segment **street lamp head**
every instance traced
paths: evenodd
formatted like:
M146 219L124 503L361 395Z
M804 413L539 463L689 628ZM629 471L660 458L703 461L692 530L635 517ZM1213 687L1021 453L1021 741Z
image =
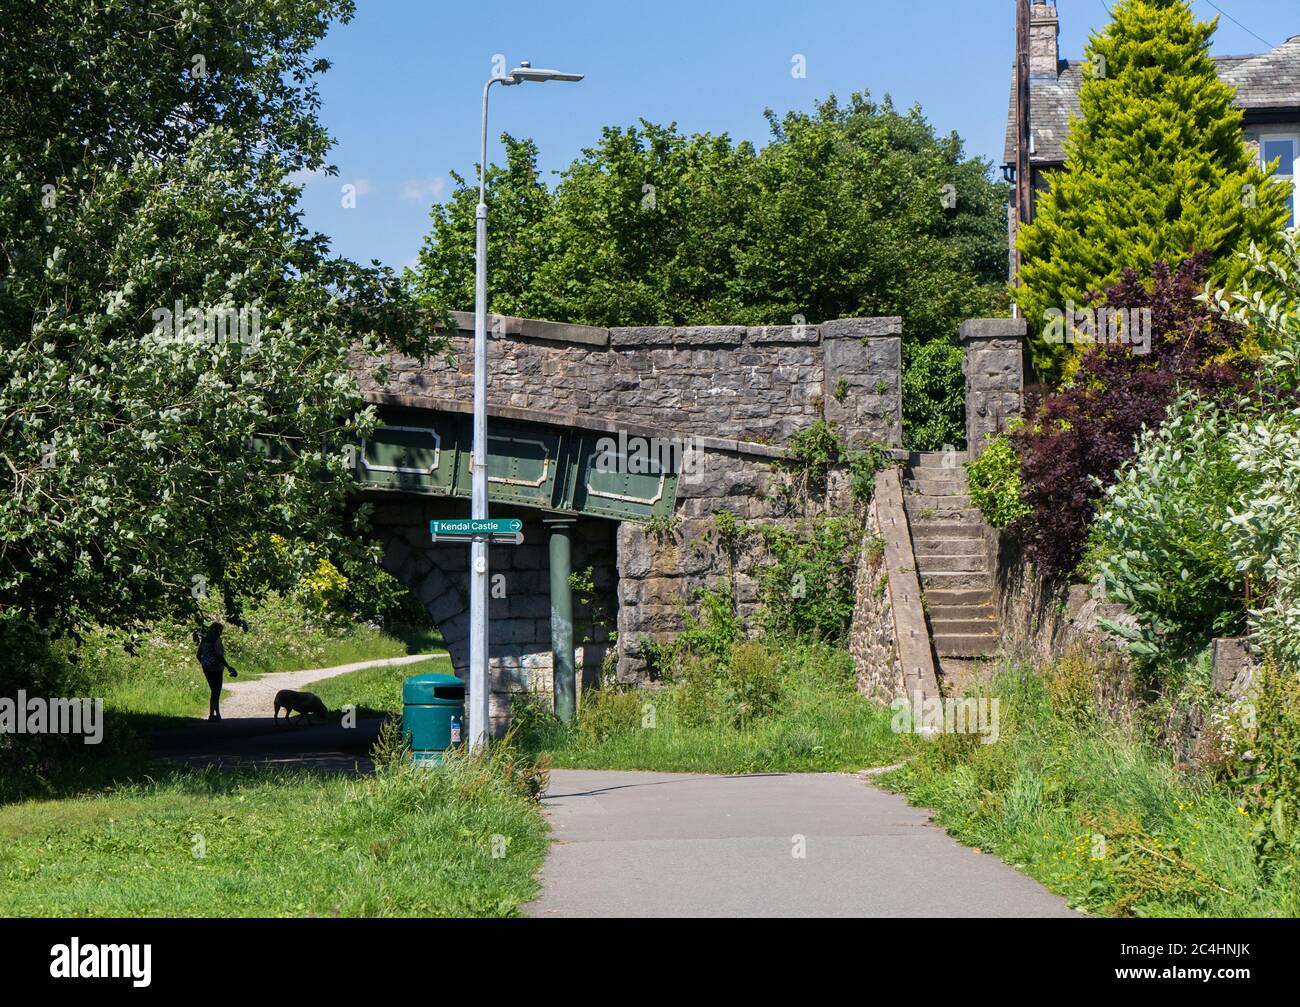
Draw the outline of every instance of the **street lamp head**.
M584 74L571 73L543 68L534 68L525 60L508 74L515 84L527 81L549 81L553 80L577 82L583 79Z

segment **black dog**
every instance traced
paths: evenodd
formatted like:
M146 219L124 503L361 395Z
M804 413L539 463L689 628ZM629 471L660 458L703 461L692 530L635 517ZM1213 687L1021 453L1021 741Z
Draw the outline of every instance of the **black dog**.
M274 718L278 720L281 708L286 711L286 723L293 712L298 712L300 720L304 718L310 723L310 715L314 713L323 719L329 715L327 709L319 697L311 693L284 689L277 692L274 701Z

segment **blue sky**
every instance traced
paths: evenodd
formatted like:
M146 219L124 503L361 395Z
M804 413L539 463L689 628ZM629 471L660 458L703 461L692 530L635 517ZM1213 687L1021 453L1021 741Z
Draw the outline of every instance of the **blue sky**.
M657 0L653 5L614 0L545 0L439 3L432 0L359 0L356 20L333 30L320 49L334 66L321 82L323 121L338 142L332 157L340 176L309 179L303 199L307 225L332 237L335 251L362 262L376 259L397 269L412 261L428 228L428 207L450 190L449 170L469 176L477 159L481 89L497 57L588 74L581 84L531 84L493 91L489 160L501 158L496 138L503 131L537 140L546 177L569 164L605 125L633 123L641 118L763 143L769 134L762 110L809 109L818 98L862 89L906 107L918 102L939 132L958 131L969 153L1000 163L1014 36L1014 0ZM1275 45L1300 32L1300 7L1291 0L1214 0L1245 29L1222 17L1213 51L1224 54L1252 53L1267 48L1251 31ZM1089 33L1107 22L1106 0L1059 0L1062 57L1079 58ZM356 207L344 209L340 186L356 185ZM1194 9L1203 19L1216 15L1210 0L1195 0ZM795 55L804 57L807 75L799 80L790 72Z

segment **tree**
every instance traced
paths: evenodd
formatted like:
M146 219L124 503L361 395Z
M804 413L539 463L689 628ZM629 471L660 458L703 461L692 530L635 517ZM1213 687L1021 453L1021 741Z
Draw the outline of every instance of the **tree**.
M1233 285L1243 269L1236 254L1252 242L1273 247L1287 220L1285 187L1271 183L1253 161L1242 138L1242 113L1233 106L1233 90L1219 79L1207 50L1218 21L1197 22L1185 0L1122 0L1113 7L1113 21L1090 40L1081 91L1082 118L1071 121L1064 168L1051 176L1050 190L1041 194L1034 220L1020 230L1021 284L1012 295L1033 326L1051 309L1063 310L1112 285L1126 268L1147 276L1156 261L1175 266L1195 252L1205 252L1209 279L1217 285ZM1046 375L1058 375L1068 352L1039 338L1030 342L1035 362Z
M506 136L507 166L489 169L491 311L595 325L787 324L861 315L901 314L909 347L938 338L954 344L961 319L994 311L1000 300L1005 261L1004 187L991 181L988 163L965 157L958 136L937 137L917 107L904 114L856 93L845 106L830 97L810 113L768 114L773 140L760 150L714 134L683 135L673 126L610 127L564 171L553 191L538 179L535 146ZM459 178L449 203L436 207L412 285L433 303L470 310L473 290L465 281L472 245L475 186ZM929 394L936 382L957 382L949 354L908 355L935 366L935 373L909 386ZM959 416L933 422L925 409L907 409L907 417L925 416L911 431L925 439L944 435ZM914 440L913 447L941 447L944 441Z
M331 23L352 17L351 0L140 4L124 0L23 2L0 30L0 268L0 622L33 621L53 632L94 620L123 626L163 615L194 614L207 591L259 591L258 579L226 583L239 548L275 533L327 541L351 536L339 517L349 483L342 445L372 424L348 365L355 344L377 348L381 332L417 354L416 313L393 274L330 257L325 239L304 230L293 172L325 170L330 139L317 121L316 77L329 65L309 55Z
M544 232L542 227L551 203L551 193L540 180L537 164L538 151L534 142L503 135L506 157L506 166L489 165L485 187L489 218L488 288L492 297L491 311L507 315L525 315L540 257L536 250ZM448 202L432 206L432 230L419 255L419 272L412 277L415 291L432 303L450 305L453 309L472 310L474 303L475 253L475 211L478 200L477 176L469 182L457 172L450 173L456 189Z

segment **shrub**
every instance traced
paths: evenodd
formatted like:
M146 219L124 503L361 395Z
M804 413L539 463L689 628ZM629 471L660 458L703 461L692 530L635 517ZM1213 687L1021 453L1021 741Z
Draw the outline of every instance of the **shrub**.
M717 682L720 708L724 717L737 727L742 728L772 712L781 694L782 678L778 653L757 642L745 642L734 645L727 660L721 667Z
M687 653L704 655L720 658L728 653L733 642L743 635L743 627L735 609L734 599L730 588L724 587L717 590L695 589L694 596L698 604L698 614L694 615L688 611L684 613L684 630L678 635L675 646L678 654Z
M1106 644L1098 645L1096 641L1082 641L1074 644L1041 671L1052 713L1059 718L1076 723L1084 723L1101 719L1123 724L1131 723L1134 709L1137 705L1136 685L1129 661L1125 660L1122 651Z
M846 456L850 477L850 491L854 500L863 505L869 504L874 496L876 474L894 464L894 460L888 448L881 444L873 443L864 449L847 452Z
M1194 257L1173 270L1161 263L1154 267L1150 290L1131 269L1105 296L1110 307L1151 310L1151 353L1137 355L1127 346L1092 346L1081 357L1071 385L1045 397L1029 421L1009 436L1021 463L1021 500L1033 511L1012 524L1029 558L1048 576L1068 576L1081 560L1098 498L1133 452L1135 438L1144 427L1155 428L1163 421L1167 405L1186 389L1209 396L1244 389L1249 364L1239 356L1244 335L1242 327L1212 311L1201 296L1205 276L1202 258Z
M719 664L717 657L691 654L684 657L674 679L673 690L673 708L683 724L693 727L700 727L716 723L716 686Z
M579 730L594 740L602 741L636 728L640 724L642 699L638 692L616 687L611 684L595 690L584 690L578 717Z
M996 528L1004 528L1032 510L1020 500L1022 485L1019 459L1005 434L999 434L991 439L975 460L966 464L969 492L973 502L989 524Z
M1227 436L1233 422L1222 408L1187 398L1176 403L1163 427L1143 432L1135 458L1122 469L1118 481L1106 491L1103 509L1093 529L1090 549L1106 596L1123 603L1139 622L1139 628L1115 627L1131 640L1135 652L1152 658L1167 649L1175 654L1199 650L1211 636L1234 636L1244 629L1246 611L1244 585L1229 547L1228 511L1249 493L1249 484L1232 459Z
M1198 22L1186 0L1122 0L1113 7L1113 21L1091 37L1080 92L1081 117L1072 124L1066 142L1066 164L1039 199L1033 221L1020 230L1021 271L1014 297L1031 323L1114 282L1125 267L1145 272L1161 260L1175 265L1195 249L1205 249L1204 263L1215 282L1234 280L1242 274L1234 254L1254 241L1272 244L1286 224L1286 188L1269 183L1242 139L1242 112L1233 105L1233 89L1221 80L1208 53L1216 22ZM1041 368L1057 366L1066 355L1060 347L1031 339L1030 348Z
M1109 497L1093 543L1098 568L1110 595L1129 604L1143 625L1135 641L1140 651L1153 654L1163 638L1177 646L1198 644L1213 634L1239 631L1247 620L1261 648L1291 668L1300 663L1300 399L1300 250L1291 232L1280 258L1268 258L1253 248L1246 258L1251 276L1236 292L1203 297L1217 313L1246 327L1248 342L1263 352L1255 367L1253 394L1180 401L1159 433L1147 434L1138 457Z
M1255 801L1268 818L1256 828L1256 845L1261 855L1267 857L1293 844L1300 850L1300 837L1296 834L1300 824L1300 676L1295 671L1282 668L1274 660L1266 660L1256 678L1254 696L1257 706L1257 722L1251 750L1253 771L1245 782L1256 788Z
M831 468L842 461L845 450L833 424L819 417L809 426L791 434L785 444L785 456L777 461L778 467L793 476L795 493L802 495L815 494L825 490Z
M780 652L768 644L751 641L736 642L722 658L710 655L688 654L682 660L673 683L672 704L677 717L688 726L700 727L709 725L741 729L747 728L774 711L781 696L784 677Z
M759 598L763 607L760 620L764 629L776 639L840 641L845 639L852 618L855 600L854 575L862 534L861 527L852 517L821 519L802 532L774 524L760 527L768 559L757 572Z
M334 558L334 563L345 580L345 585L335 606L341 618L386 628L395 626L428 627L433 624L428 611L416 596L371 556L344 556Z

